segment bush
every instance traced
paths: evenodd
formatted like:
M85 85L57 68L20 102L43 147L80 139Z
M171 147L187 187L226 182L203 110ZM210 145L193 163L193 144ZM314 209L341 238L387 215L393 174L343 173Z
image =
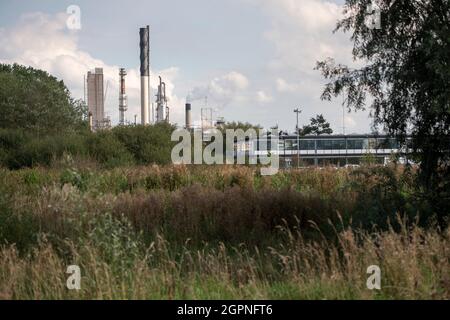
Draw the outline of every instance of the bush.
M74 101L63 81L61 81L44 71L15 64L13 65L0 64L0 108L2 111L0 114L0 127L5 128L15 129L19 128L37 134L59 134L62 132L72 132L81 128L85 122L83 118L86 108L80 101Z
M29 214L15 214L9 207L7 201L1 194L0 196L0 246L14 244L18 250L22 252L37 244L38 238L38 225L35 218Z
M57 135L36 136L16 129L0 129L0 165L13 169L19 169L24 167L49 166L56 160L61 160L65 154L80 159L95 160L102 165L108 168L127 165L135 163L142 164L167 164L171 162L171 151L174 144L171 141L171 134L174 128L166 123L152 126L117 127L110 131L104 131L93 133L82 131Z
M3 166L8 167L10 166L10 162L15 156L16 151L25 143L26 139L25 135L22 131L18 130L4 129L0 129L0 164Z
M87 143L90 156L104 166L109 168L119 166L125 166L134 163L132 154L130 154L123 144L119 141L113 133L109 131L102 131L89 136Z
M158 125L148 126L120 127L115 127L112 131L117 138L134 157L136 163L145 165L150 164L167 164L171 162L171 151L174 145L171 141L171 134L175 128L168 124L163 123Z
M407 216L411 219L417 215L417 211L408 209L407 203L414 203L413 190L405 174L388 167L364 167L351 173L352 179L349 185L350 189L357 193L356 204L354 211L348 218L352 220L354 226L368 229L375 225L384 229L388 228L388 223L396 224L398 215Z
M21 145L14 149L9 149L6 164L9 168L17 169L23 167L46 166L50 166L54 160L59 159L66 153L73 155L85 155L86 153L85 138L81 135L69 134L63 134L65 135L38 137L26 137Z

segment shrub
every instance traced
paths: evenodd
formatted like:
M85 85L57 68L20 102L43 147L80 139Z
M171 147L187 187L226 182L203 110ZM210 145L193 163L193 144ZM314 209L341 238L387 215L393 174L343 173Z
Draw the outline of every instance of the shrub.
M168 124L163 123L150 126L116 127L112 131L117 138L134 157L135 161L139 164L167 164L171 162L171 151L174 144L171 141L171 134L175 128Z
M26 135L16 130L3 131L3 134L0 138L6 156L4 156L4 165L13 169L18 169L23 167L44 166L50 166L54 160L61 158L66 153L76 155L86 155L85 138L83 135L72 134L64 134L51 136L35 137L30 135Z
M389 222L395 223L399 214L403 216L408 215L411 219L418 213L409 211L408 212L406 204L414 202L413 195L413 189L407 189L408 185L405 181L402 181L403 174L389 167L363 167L352 172L352 178L348 186L351 190L357 194L356 199L356 204L353 212L347 217L352 220L355 226L368 229L375 225L386 230Z
M18 214L13 212L9 206L7 201L3 195L0 195L0 246L14 244L18 250L22 252L37 244L38 238L38 225L36 220L31 214Z
M119 141L113 133L109 131L102 131L97 133L89 135L87 144L90 156L106 167L110 168L112 167L129 165L133 163L133 157L123 144Z
M61 160L64 155L88 161L93 159L105 167L109 168L137 163L142 164L167 164L171 162L171 151L174 144L171 141L171 134L174 128L167 124L158 124L153 126L117 127L110 131L104 131L92 133L81 130L77 132L68 132L56 135L35 136L15 129L0 129L0 165L13 169L19 169L24 167L49 166Z
M83 124L83 115L86 107L79 102L74 101L63 81L57 79L44 71L15 64L13 65L0 64L0 108L2 111L0 115L0 125L2 128L21 129L38 134L59 134L62 132L69 132L80 128Z
M14 158L17 151L26 141L26 136L22 131L9 129L0 129L0 164L6 167L10 167L10 163Z

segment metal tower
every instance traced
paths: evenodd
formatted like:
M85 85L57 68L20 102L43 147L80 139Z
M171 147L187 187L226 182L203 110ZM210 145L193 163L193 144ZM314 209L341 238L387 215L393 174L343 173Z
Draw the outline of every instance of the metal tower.
M125 77L127 73L124 68L121 68L119 72L120 80L119 104L119 125L124 125L125 123L125 113L127 110L128 103L127 102L127 98L125 86Z

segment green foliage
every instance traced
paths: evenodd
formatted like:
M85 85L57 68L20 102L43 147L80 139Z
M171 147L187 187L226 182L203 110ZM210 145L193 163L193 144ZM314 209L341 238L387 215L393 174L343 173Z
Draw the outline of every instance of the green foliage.
M163 123L150 126L117 127L112 130L114 135L118 140L128 151L134 158L137 164L167 164L171 162L171 151L174 145L171 141L171 135L175 128L168 124Z
M393 226L397 226L397 216L408 217L412 222L418 213L418 207L415 208L407 205L415 202L412 191L411 181L407 179L403 180L404 175L400 175L396 174L395 170L386 167L368 166L352 171L353 178L348 186L353 190L358 190L357 197L353 212L345 218L349 218L355 227L362 227L368 230L374 226L387 230L389 222ZM428 212L421 211L421 214L428 215Z
M0 129L0 164L6 167L12 167L11 164L15 157L17 150L26 142L26 138L23 132L19 130Z
M20 128L38 135L71 131L83 127L83 113L85 113L85 108L79 101L75 101L70 97L70 93L63 81L59 81L54 77L43 71L15 64L11 65L0 64L0 108L2 111L0 114L0 127L5 128L16 129Z
M73 226L76 230L76 234L78 234L78 238L74 239L77 246L82 250L86 247L91 246L95 246L97 253L101 258L104 261L117 272L124 271L133 267L135 262L142 252L143 243L140 234L136 232L127 218L123 217L117 218L108 213L98 215L91 215L83 214L78 221L74 221Z
M116 137L112 132L108 131L103 131L90 135L87 140L87 145L90 156L101 164L107 167L112 167L119 166L128 165L133 163L133 156L126 148Z
M60 179L61 185L69 184L76 187L80 190L85 191L86 189L86 179L84 179L83 175L76 170L74 169L66 169L64 170L63 170L60 176Z
M439 298L448 299L450 292L446 282L448 271L449 231L425 224L428 228L420 228L414 223L396 222L397 213L415 220L417 212L423 210L411 192L415 172L399 168L367 166L357 170L310 169L285 171L270 177L258 175L256 168L233 166L200 167L182 166L141 166L114 169L42 168L15 170L0 169L0 298L12 299L31 298L137 299L160 298L253 298L306 299ZM366 269L375 262L384 270L383 291L371 292L366 287ZM82 272L82 288L78 291L68 291L64 285L67 279L66 267L73 264L80 265Z
M39 232L35 217L27 213L21 214L14 213L10 207L10 205L3 194L0 197L0 246L5 245L15 245L20 252L24 252L33 246L37 244Z
M310 119L311 123L309 125L305 126L301 129L299 129L299 133L301 136L312 135L317 135L317 136L326 134L331 135L333 132L329 123L325 119L322 114L318 115L314 118Z
M410 192L414 179L412 172L383 167L364 167L358 170L294 170L271 177L258 176L252 168L228 166L218 167L149 166L145 167L92 170L41 168L12 171L0 168L0 298L11 299L222 299L226 298L253 299L449 299L450 293L447 283L449 264L449 229L421 228L414 223L396 223L392 229L385 220L411 208L418 208ZM366 289L366 267L375 263L383 269L383 289L375 292ZM81 291L66 290L66 266L76 264L82 269ZM373 229L374 222L384 229ZM336 211L341 214L342 220L336 218Z
M93 160L103 166L109 168L128 165L136 163L145 165L152 164L167 164L171 162L171 152L174 144L171 140L171 134L174 128L166 124L145 127L141 126L117 127L110 131L103 131L92 133L86 131L70 132L40 136L15 129L0 129L0 164L11 169L18 169L23 167L50 166L56 161L63 161L65 156L79 160Z
M369 152L368 152L362 157L361 162L361 164L364 166L369 166L377 164L377 159L375 155Z
M364 66L354 69L336 63L332 58L318 63L317 67L330 82L326 85L321 99L329 100L342 94L346 95L346 106L350 109L365 109L367 100L371 102L370 107L375 119L375 125L382 125L391 135L399 137L406 147L406 134L411 134L414 138L413 148L421 168L418 184L418 197L428 198L429 202L433 204L436 212L441 212L441 223L448 214L450 162L450 59L448 53L450 49L450 1L395 1L385 0L377 1L380 11L382 26L378 29L371 29L366 26L367 8L372 4L372 0L345 0L346 16L337 24L337 30L352 33L353 55L356 60L365 62Z
M3 164L7 167L17 169L17 168L39 166L50 166L54 160L61 158L64 154L79 155L81 156L87 153L84 136L70 133L65 134L40 137L35 137L28 134L19 136L21 137L21 143L17 146L12 145L3 149L7 155L3 160ZM10 131L9 135L19 135L14 131Z

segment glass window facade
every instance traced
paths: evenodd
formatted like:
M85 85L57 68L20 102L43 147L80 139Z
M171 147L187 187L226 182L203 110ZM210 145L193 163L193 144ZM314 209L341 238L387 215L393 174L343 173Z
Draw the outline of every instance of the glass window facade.
M361 150L364 149L365 142L364 144L364 139L348 139L347 142L347 149Z
M307 138L300 138L299 142L299 146L297 146L297 138L293 137L281 138L279 141L279 151L294 151L299 150L303 152L308 151L308 154L315 151L337 151L348 150L357 151L363 153L368 150L396 150L400 149L400 143L395 138L374 138L370 137L366 138L362 138L349 136L350 137L334 138L327 139L306 137ZM269 140L263 139L254 144L258 151L264 151L271 148L271 141ZM408 145L412 144L410 139L408 139Z

